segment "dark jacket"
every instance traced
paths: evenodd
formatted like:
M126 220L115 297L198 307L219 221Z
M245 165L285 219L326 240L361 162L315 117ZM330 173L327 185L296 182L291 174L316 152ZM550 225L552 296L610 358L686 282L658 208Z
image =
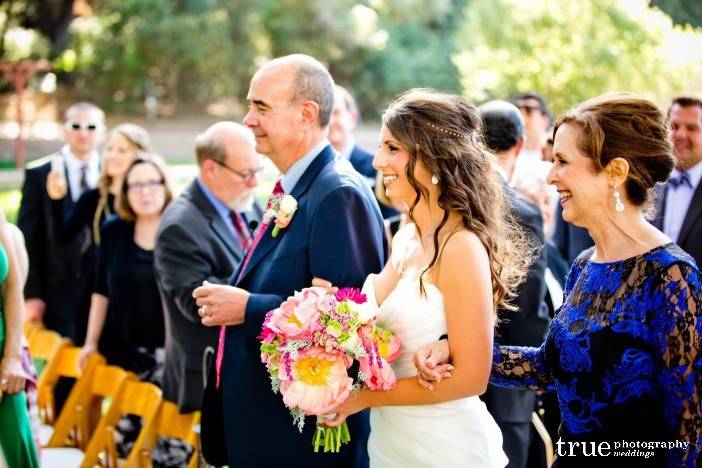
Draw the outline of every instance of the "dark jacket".
M164 212L157 234L154 263L154 267L164 310L166 330L164 378L162 390L165 398L176 403L183 413L200 409L204 387L203 376L204 353L207 347L216 348L218 329L201 325L192 291L206 280L211 283L226 284L233 282L233 274L244 255L238 241L202 191L197 182L193 181L187 189ZM248 214L248 221L260 222L261 209L256 205L254 210Z

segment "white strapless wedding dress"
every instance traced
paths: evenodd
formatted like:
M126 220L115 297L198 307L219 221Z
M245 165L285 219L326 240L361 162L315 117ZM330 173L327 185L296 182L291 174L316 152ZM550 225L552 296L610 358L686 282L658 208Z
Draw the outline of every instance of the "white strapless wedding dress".
M371 430L368 445L371 468L398 467L404 468L439 467L503 468L509 462L502 449L502 436L499 428L480 399L475 396L438 404L411 406L391 406L372 409L370 417ZM419 290L418 271L406 271L398 258L406 258L418 245L413 225L409 225L399 231L393 243L393 263L402 276L395 288L378 308L378 324L390 330L399 338L401 345L399 357L392 365L398 379L416 376L417 372L412 361L415 351L425 345L436 341L447 332L442 293L438 288L425 282L426 297L421 296ZM371 302L376 301L371 274L363 288Z

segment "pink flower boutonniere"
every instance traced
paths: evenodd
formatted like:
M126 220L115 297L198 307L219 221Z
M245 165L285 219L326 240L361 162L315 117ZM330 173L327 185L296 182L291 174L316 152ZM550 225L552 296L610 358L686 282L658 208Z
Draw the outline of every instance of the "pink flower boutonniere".
M275 225L272 232L272 237L276 237L280 231L288 226L298 206L296 199L288 194L281 197L276 197L272 202L270 208L264 213L264 222L269 222L273 220Z

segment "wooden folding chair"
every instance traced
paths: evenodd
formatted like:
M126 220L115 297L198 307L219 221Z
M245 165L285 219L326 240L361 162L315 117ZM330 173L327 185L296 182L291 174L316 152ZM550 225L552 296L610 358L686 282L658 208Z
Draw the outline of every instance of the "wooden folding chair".
M71 344L71 341L67 338L62 337L56 332L49 330L39 330L34 333L29 341L29 350L37 372L38 379L37 386L40 392L45 379L43 370L48 366L58 353L60 349Z
M194 427L200 423L200 411L195 411L190 413L182 414L174 403L163 400L157 416L155 422L133 448L127 463L134 461L139 457L139 465L129 465L144 468L152 468L151 454L158 441L159 437L166 437L179 439L186 442L192 447L193 451L187 464L188 468L194 468L198 467L199 451L199 439Z
M84 372L73 388L56 423L53 433L47 445L41 452L42 466L78 466L84 458L84 452L88 446L91 439L102 416L102 406L105 399L115 400L125 382L138 382L138 377L134 374L116 366L107 365L100 362L90 366L90 361ZM102 357L98 355L93 355L97 361L103 361Z
M92 468L97 464L110 468L115 467L138 468L140 460L139 452L132 450L128 456L126 463L122 464L118 458L115 440L115 428L123 414L138 415L142 420L142 427L134 445L141 446L147 434L153 431L152 425L156 422L157 413L161 404L161 390L156 386L150 383L142 382L126 381L120 389L116 398L111 402L107 411L101 418L97 428L90 441L81 464L81 468Z
M80 347L66 346L62 346L58 351L54 359L46 364L38 388L38 404L40 413L47 424L53 425L55 418L54 388L61 377L67 377L77 379L76 385L80 380L81 373L78 367L78 361L81 349ZM95 353L89 358L85 371L88 372L98 363L104 363L105 359Z
M43 384L39 389L38 402L40 412L43 416L44 422L48 425L55 425L59 430L59 439L51 446L80 446L83 450L87 444L87 439L82 446L79 436L85 436L85 434L73 433L70 443L67 438L71 428L68 421L75 420L80 405L77 403L78 395L85 394L85 387L89 387L95 366L105 364L105 358L96 353L90 355L82 372L79 369L78 364L81 348L68 346L61 349L56 357L45 369ZM77 379L74 385L57 420L55 415L54 388L62 376ZM41 427L43 445L48 445L56 429Z
M23 333L25 337L28 341L38 330L44 330L44 325L40 322L28 320L23 322Z
M536 412L532 412L531 419L533 425L537 433L541 439L544 446L546 461L546 468L550 467L553 463L554 459L553 443L548 431L539 417Z

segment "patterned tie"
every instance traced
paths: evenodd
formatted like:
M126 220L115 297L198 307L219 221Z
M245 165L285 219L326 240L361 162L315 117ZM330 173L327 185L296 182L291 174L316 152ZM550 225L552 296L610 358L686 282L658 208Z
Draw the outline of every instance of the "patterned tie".
M237 236L240 246L245 253L249 247L251 243L251 239L250 234L242 216L242 215L232 210L230 213L230 217L235 230L237 234Z
M84 192L90 188L88 182L87 178L88 174L88 164L83 164L80 169L80 194L84 193Z
M672 177L667 181L673 189L677 189L681 186L685 185L689 188L692 188L692 184L687 172L682 172L680 175Z
M236 282L239 282L245 270L256 247L257 246L271 221L272 220L265 221L259 226L241 267ZM220 329L216 359L216 388L220 388L220 380L226 333L226 326L222 325ZM284 195L284 191L281 184L282 177L275 184L272 194L267 203L266 211L271 208L274 198Z
M81 165L80 170L80 174L79 187L80 191L79 196L86 192L90 187L88 183L88 169L89 167L87 163ZM83 254L88 251L88 250L92 244L92 236L90 228L86 226L82 230L82 237L80 249L80 253Z

